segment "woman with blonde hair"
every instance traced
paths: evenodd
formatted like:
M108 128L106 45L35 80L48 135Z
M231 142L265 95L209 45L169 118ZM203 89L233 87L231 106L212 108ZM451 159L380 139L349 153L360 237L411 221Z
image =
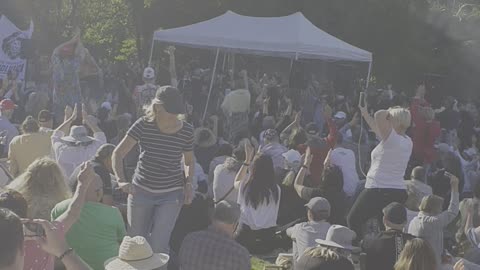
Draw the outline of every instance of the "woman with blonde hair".
M8 188L12 189L20 193L26 200L28 204L28 218L50 220L50 213L56 204L71 197L71 194L68 187L65 182L63 173L57 163L51 159L44 157L36 160L29 166L26 171L9 184Z
M114 151L112 157L113 167L120 189L129 194L127 205L127 216L130 236L142 236L150 239L150 244L154 252L169 253L169 245L170 237L183 204L191 204L193 197L193 179L195 167L195 160L193 152L193 126L179 119L179 115L185 114L185 105L178 89L171 86L165 86L158 89L152 102L146 109L145 116L136 121ZM124 159L127 155L136 145L140 145L140 154L135 172L132 179L127 179L124 170ZM184 162L182 167L182 157Z
M380 110L375 113L373 118L370 115L366 103L361 100L359 106L362 115L370 128L376 135L380 142L371 153L371 165L367 175L365 188L359 195L348 215L347 220L348 226L360 236L362 235L362 227L370 218L382 218L382 209L392 202L405 203L407 198L406 185L404 179L405 172L412 152L413 142L405 133L411 124L411 114L407 109L396 107L385 110Z
M401 253L397 262L394 267L395 270L437 270L437 264L434 252L432 248L428 242L419 238L408 241Z

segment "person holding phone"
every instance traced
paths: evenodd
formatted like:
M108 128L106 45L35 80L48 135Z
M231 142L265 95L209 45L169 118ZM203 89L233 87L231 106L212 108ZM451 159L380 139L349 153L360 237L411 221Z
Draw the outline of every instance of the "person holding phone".
M369 113L364 94L360 98L359 106L360 112L370 128L376 135L380 142L371 153L371 165L367 175L365 188L360 194L349 212L347 219L348 224L359 236L362 235L362 227L370 218L381 217L383 208L393 202L405 203L407 197L406 186L404 180L405 173L412 151L413 144L411 139L405 134L411 123L411 117L410 113L407 109L396 107L385 110L380 110L375 113L373 118Z
M84 205L89 185L93 179L95 173L91 163L84 163L78 176L78 184L77 189L66 212L65 212L52 222L50 222L40 219L26 219L21 222L26 225L25 235L21 234L24 239L23 246L24 261L22 261L23 269L42 270L54 270L54 265L55 257L60 258L67 267L67 269L77 269L75 268L69 268L67 264L63 259L68 256L72 256L72 251L65 244L54 250L47 248L49 241L56 241L51 238L53 234L60 242L65 243L64 236L78 219ZM0 190L0 209L5 208L15 213L15 215L21 218L26 218L28 212L31 207L20 193L10 189ZM13 251L10 245L5 245L4 228L0 224L0 239L2 239L0 246L0 258L9 252ZM0 270L4 266L2 261L0 260Z

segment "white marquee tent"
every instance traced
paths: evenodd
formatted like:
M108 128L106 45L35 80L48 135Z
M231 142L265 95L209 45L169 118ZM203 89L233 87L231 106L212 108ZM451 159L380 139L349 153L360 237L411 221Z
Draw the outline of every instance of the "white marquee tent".
M284 17L252 17L240 15L228 10L226 13L212 19L187 26L176 28L156 31L153 36L152 45L152 50L150 55L149 64L153 53L153 46L155 41L159 41L191 47L216 49L217 53L213 73L215 73L218 56L220 50L224 51L265 56L282 57L294 60L303 59L317 59L327 61L347 61L369 63L369 68L367 78L367 86L369 80L372 63L372 53L365 51L347 43L329 34L313 25L303 14L299 12ZM210 93L212 89L214 76L212 76ZM204 117L206 113L206 107Z
M229 11L222 15L206 21L183 27L156 31L154 35L154 40L200 48L209 48L226 50L240 53L279 57L285 57L293 59L317 59L335 61L371 62L373 57L371 53L353 46L325 32L314 25L299 12L283 17L255 17L243 16Z

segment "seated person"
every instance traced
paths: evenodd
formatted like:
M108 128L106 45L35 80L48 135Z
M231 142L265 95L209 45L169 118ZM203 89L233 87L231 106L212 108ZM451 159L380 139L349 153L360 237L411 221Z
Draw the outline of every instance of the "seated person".
M93 180L89 185L85 200L85 204L81 211L80 217L77 222L73 225L66 235L66 240L83 260L95 270L102 270L104 262L108 259L117 255L122 239L126 234L125 225L121 213L117 208L101 203L103 195L103 183L101 177L95 173ZM56 219L67 211L73 199L68 199L58 203L52 211L52 220Z
M310 248L305 251L304 255L300 258L299 262L295 266L295 270L353 270L355 269L352 263L345 257L331 249L326 248L322 247L313 247L315 248Z
M362 247L367 256L366 259L366 269L373 270L393 270L395 264L407 241L416 237L402 232L407 221L407 212L404 206L398 203L394 202L384 208L383 211L384 216L383 221L386 230L378 235L373 239L365 240Z
M316 246L315 239L325 239L326 235L331 224L326 221L330 214L330 204L325 198L319 197L311 199L309 203L305 205L307 209L308 222L299 223L287 230L287 234L293 241L293 254L294 260L297 260L304 252L307 248Z

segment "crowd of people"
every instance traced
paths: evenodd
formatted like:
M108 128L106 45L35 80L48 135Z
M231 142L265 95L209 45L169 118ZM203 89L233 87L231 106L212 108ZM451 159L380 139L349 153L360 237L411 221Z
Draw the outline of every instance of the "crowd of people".
M159 86L155 70L148 66L143 72L143 84L134 87L127 77L111 76L106 72L101 94L77 93L81 100L59 110L50 93L33 88L27 93L9 76L2 82L0 108L1 152L6 161L0 167L0 269L50 270L57 269L163 269L198 270L251 269L251 257L255 256L275 262L278 269L310 270L319 269L413 270L480 269L480 121L476 102L470 101L461 103L449 96L440 108L434 108L425 98L427 89L424 81L419 81L412 98L390 86L385 90L358 89L347 95L338 95L330 83L319 82L312 75L302 84L289 85L289 76L279 73L253 76L246 70L215 73L213 91L208 91L213 72L192 66L182 68L180 79L175 64L175 47L168 48L170 81L168 86ZM47 102L39 102L37 97L46 95Z

